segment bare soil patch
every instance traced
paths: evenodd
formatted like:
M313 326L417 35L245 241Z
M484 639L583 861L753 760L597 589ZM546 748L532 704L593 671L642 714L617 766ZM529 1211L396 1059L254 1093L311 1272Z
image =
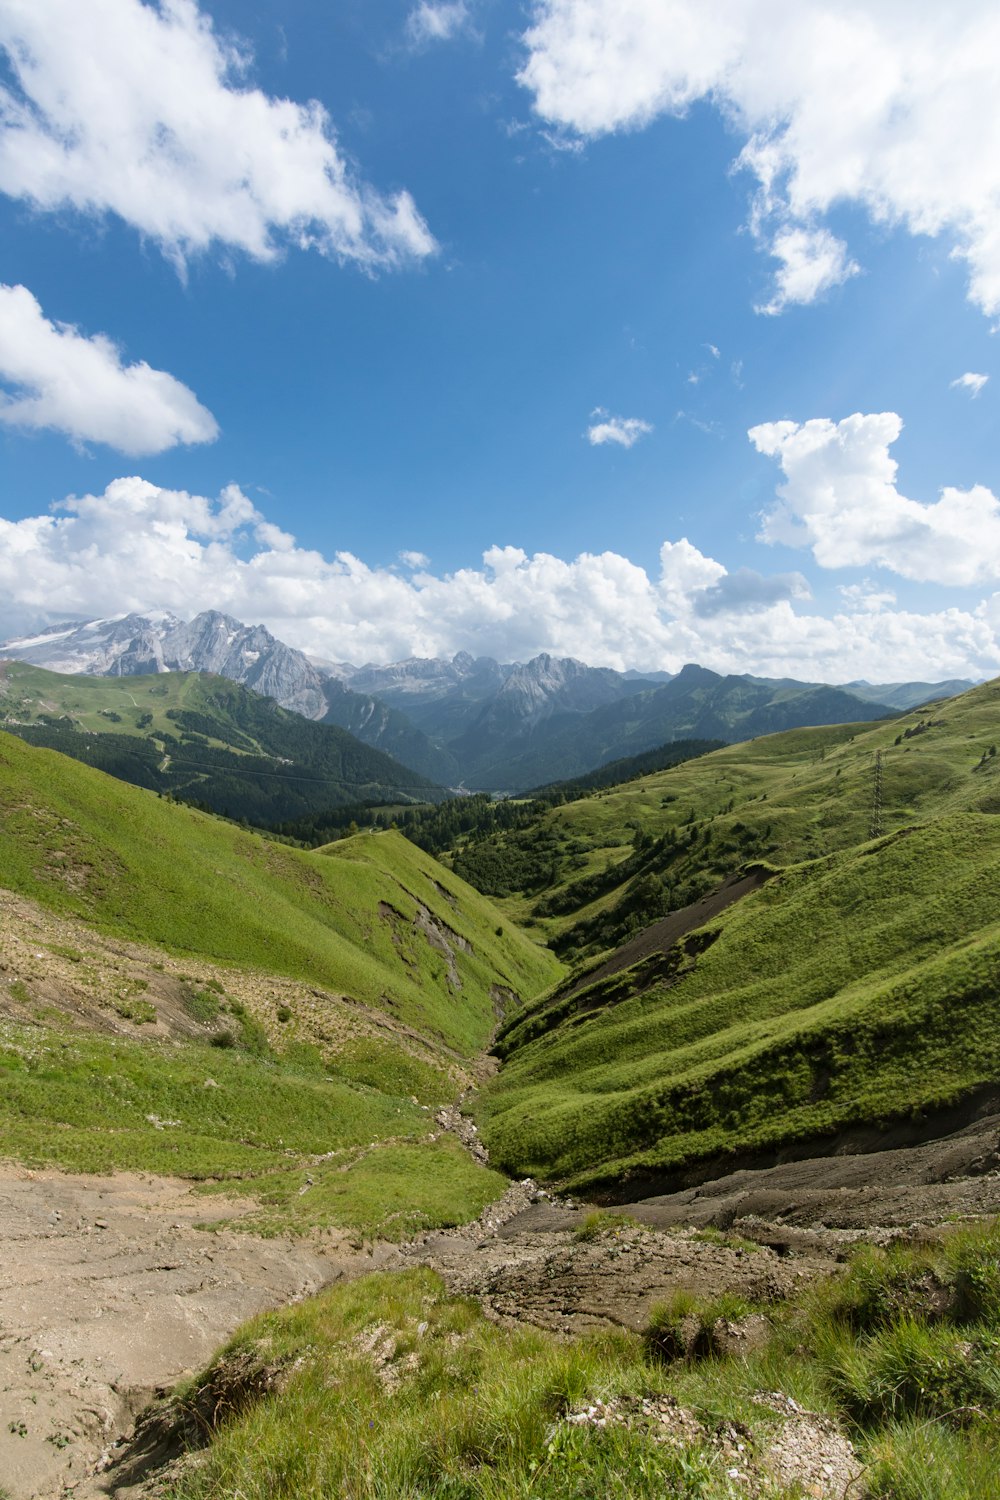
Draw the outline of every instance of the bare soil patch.
M218 1345L255 1312L313 1293L343 1271L336 1249L225 1231L205 1233L194 1226L206 1216L205 1205L182 1181L128 1174L97 1179L0 1164L0 1477L16 1500L71 1495L105 1449L156 1392L205 1364ZM235 1218L255 1205L213 1199L211 1215Z
M744 875L730 877L715 890L692 904L673 912L639 932L615 949L611 957L557 993L556 999L569 998L595 983L623 971L652 956L668 954L673 945L711 920L746 895L762 886L769 877L769 872L758 868Z
M266 1307L309 1294L335 1279L426 1264L441 1273L450 1292L477 1298L489 1316L504 1324L527 1323L567 1336L608 1327L645 1328L653 1307L681 1289L708 1300L732 1292L753 1303L779 1304L814 1278L837 1273L855 1243L934 1233L945 1220L1000 1213L1000 1119L990 1115L942 1139L906 1148L792 1162L621 1206L630 1219L581 1236L592 1206L559 1200L530 1181L516 1183L473 1224L359 1252L332 1238L301 1241L261 1240L227 1229L209 1234L195 1228L206 1207L182 1182L138 1176L97 1179L0 1167L0 1471L16 1500L146 1494L138 1444L124 1444L112 1466L95 1474L95 1465L148 1399L209 1360L216 1347L246 1318ZM790 1429L785 1451L771 1454L775 1474L811 1446ZM212 1216L228 1215L234 1224L251 1205L212 1199ZM722 1331L738 1341L754 1335L749 1318ZM821 1432L813 1445L829 1463L829 1444Z

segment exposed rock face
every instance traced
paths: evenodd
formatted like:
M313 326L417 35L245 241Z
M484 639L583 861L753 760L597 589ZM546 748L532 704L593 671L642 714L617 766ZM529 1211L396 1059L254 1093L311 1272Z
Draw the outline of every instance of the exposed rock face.
M188 623L168 614L135 615L62 627L4 645L3 653L54 671L92 675L127 676L173 671L202 671L226 677L310 719L322 720L348 730L364 743L385 752L432 780L446 783L457 779L457 767L451 754L434 746L407 718L368 695L355 692L335 676L274 637L263 625L250 626L214 609L200 614Z

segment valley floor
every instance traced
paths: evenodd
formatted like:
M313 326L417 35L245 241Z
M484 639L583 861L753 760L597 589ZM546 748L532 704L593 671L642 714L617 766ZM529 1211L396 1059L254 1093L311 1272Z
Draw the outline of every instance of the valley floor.
M749 1304L779 1305L811 1282L836 1272L858 1240L887 1245L900 1236L935 1237L941 1224L1000 1213L1000 1117L989 1113L942 1139L902 1148L792 1162L763 1171L744 1171L694 1189L618 1206L613 1214L554 1199L530 1182L514 1184L471 1225L359 1251L338 1235L264 1240L236 1229L253 1204L212 1198L213 1229L200 1228L207 1201L179 1180L132 1173L107 1178L0 1167L0 1456L4 1483L13 1499L138 1494L144 1463L128 1444L114 1448L141 1405L208 1361L216 1347L252 1314L378 1270L432 1269L441 1275L449 1294L476 1298L490 1319L509 1326L528 1325L564 1336L617 1328L644 1330L654 1309L679 1293L705 1299L737 1297ZM754 1336L753 1321L733 1331L732 1349Z

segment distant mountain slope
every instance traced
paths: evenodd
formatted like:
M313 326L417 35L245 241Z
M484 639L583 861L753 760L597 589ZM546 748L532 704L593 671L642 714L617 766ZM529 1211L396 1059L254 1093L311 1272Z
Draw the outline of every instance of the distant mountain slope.
M404 803L443 799L445 791L336 726L312 722L227 679L198 672L105 678L60 675L18 662L0 663L0 722L29 742L57 749L131 783L197 803L232 817L263 825L366 800Z
M459 765L449 749L435 744L403 713L375 697L354 691L335 679L323 682L325 710L320 722L336 725L348 731L364 743L375 747L433 781L450 786L458 785L461 775Z
M226 676L310 718L335 724L440 784L493 791L514 791L587 773L610 760L642 753L680 738L718 738L730 741L804 724L856 721L953 694L969 684L895 683L882 690L865 682L838 687L786 679L720 675L692 664L679 674L622 672L544 653L525 663L505 663L459 651L452 659L414 658L386 665L315 662L277 640L262 626L249 627L217 611L206 611L188 624L164 613L79 623L0 645L0 653L63 672L124 676L169 670L204 671Z
M880 703L901 710L917 707L942 699L952 698L972 689L977 683L967 679L952 679L940 682L912 682L881 684L871 684L863 680L845 684L845 690L859 697Z
M702 667L688 665L666 685L648 689L640 682L632 684L636 692L582 714L553 713L540 723L524 722L520 732L474 738L475 729L453 746L461 761L464 752L474 756L474 769L466 774L469 784L476 787L502 786L518 789L582 774L613 759L639 754L676 739L711 739L731 741L805 725L850 722L883 717L892 710L855 698L839 689L823 687L768 687L737 676L723 677Z
M250 627L218 611L206 611L188 623L164 612L73 624L0 644L0 658L8 657L62 673L127 677L172 671L209 673L228 678L294 712L348 730L364 743L390 754L425 777L442 783L455 779L455 762L403 716L374 701L368 694L356 692L328 672L314 666L303 653L283 644L261 625Z

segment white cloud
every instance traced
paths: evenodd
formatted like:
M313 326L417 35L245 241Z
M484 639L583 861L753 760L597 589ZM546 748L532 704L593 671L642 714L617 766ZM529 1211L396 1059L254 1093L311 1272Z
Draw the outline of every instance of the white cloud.
M1000 591L978 605L920 614L851 596L832 618L801 612L804 584L795 574L768 579L744 569L732 574L685 539L663 544L659 578L616 553L582 554L571 561L510 546L490 547L480 565L445 574L401 574L397 566L371 567L347 552L324 558L266 520L235 485L215 499L160 488L140 478L121 478L100 494L69 499L49 515L0 522L0 638L59 621L165 608L185 617L214 606L250 622L264 621L278 637L320 659L365 661L452 654L461 648L507 660L529 658L543 649L609 666L675 670L691 659L718 670L836 681L990 675L1000 670Z
M900 225L913 234L943 235L969 267L971 297L988 315L1000 311L1000 115L995 108L996 59L1000 52L1000 11L993 0L964 0L961 6L913 4L911 0L680 0L534 0L520 82L533 93L536 111L549 125L585 137L643 127L660 114L682 115L696 100L710 101L746 141L738 160L758 181L750 221L760 239L782 262L769 310L813 298L854 271L846 249L823 229L822 220L836 204L859 204L877 224Z
M950 383L951 388L964 390L968 391L973 399L978 397L983 388L988 381L989 375L971 372L967 372Z
M782 263L775 276L775 291L770 301L758 307L757 311L770 315L780 314L791 304L808 304L859 272L859 266L847 256L847 246L827 230L788 227L775 234L770 245L770 254Z
M866 577L861 583L839 586L838 591L848 604L857 609L875 611L895 605L897 597L893 591L879 587Z
M470 22L469 8L464 0L421 0L407 16L406 29L412 41L419 45L425 45L432 42L449 40L467 28Z
M825 568L882 566L910 579L964 587L1000 580L1000 500L981 484L964 491L946 486L934 503L921 503L903 496L896 487L897 464L888 451L902 431L902 418L890 412L870 415L854 414L838 423L825 419L765 423L751 429L748 436L760 452L779 460L786 480L778 491L779 503L763 516L760 540L810 548L816 563Z
M428 556L422 552L410 550L402 550L397 555L399 560L406 566L412 569L421 569L426 568L429 564L430 560Z
M115 214L164 250L178 264L213 245L235 249L259 260L271 260L287 246L310 248L374 268L429 254L436 245L407 191L383 196L356 176L339 148L324 106L270 97L249 84L249 56L218 36L195 0L86 0L4 0L0 7L0 47L5 48L15 82L0 88L0 190L44 210L74 209L89 215Z
M629 449L643 436L653 432L653 425L641 419L610 416L603 408L597 408L590 416L602 419L588 427L587 436L591 445L615 444Z
M26 287L0 285L0 382L8 389L0 389L0 422L12 427L58 430L77 443L102 442L132 456L159 453L179 443L211 442L219 435L215 419L186 386L167 373L143 363L124 364L120 350L102 333L87 337L71 326L48 321L33 294Z

